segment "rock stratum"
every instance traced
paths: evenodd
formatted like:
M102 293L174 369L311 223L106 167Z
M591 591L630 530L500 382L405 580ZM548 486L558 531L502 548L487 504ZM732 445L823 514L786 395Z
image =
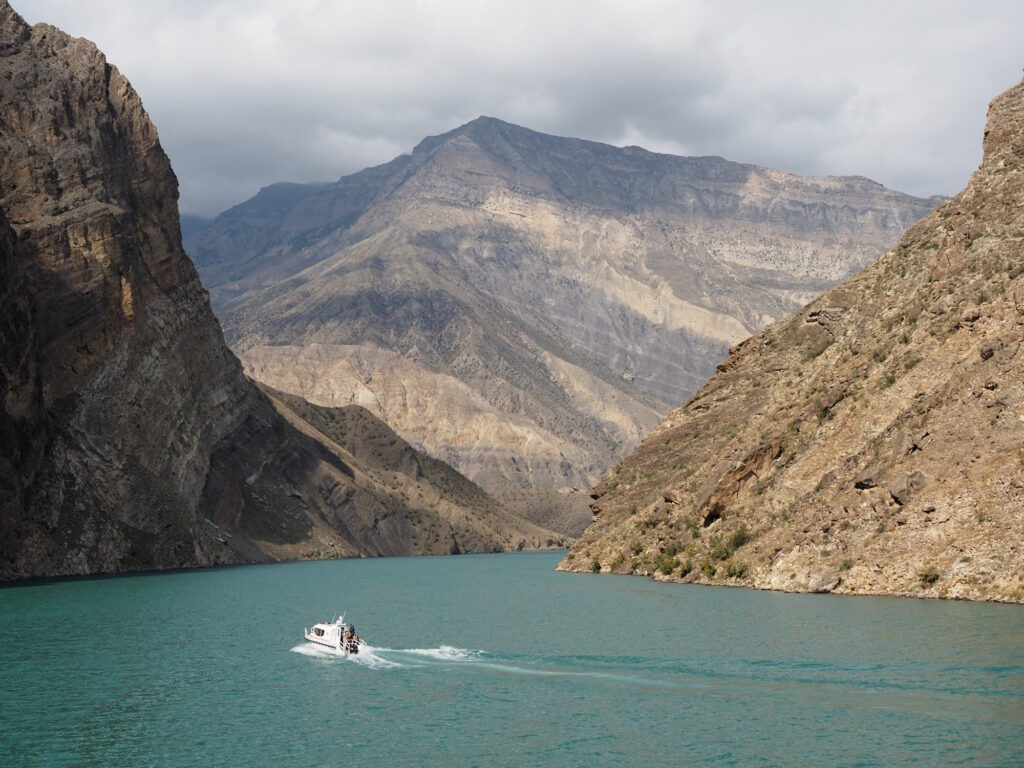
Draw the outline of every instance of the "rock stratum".
M452 464L481 485L510 499L527 489L534 496L519 509L556 503L561 489L590 487L674 406L693 394L732 345L802 305L868 262L940 201L905 196L862 178L806 178L713 157L687 158L546 135L485 117L420 143L410 154L325 185L276 184L192 233L186 242L231 344L253 377L322 405L362 404L395 428L405 439Z
M45 25L30 27L4 2L0 4L0 492L0 580L294 558L479 551L552 545L559 537L500 510L483 491L445 465L413 450L377 419L361 408L323 409L256 387L226 345L196 272L181 247L175 176L137 93L92 44Z
M963 192L909 229L897 245L860 273L803 309L736 347L701 391L667 416L635 452L606 475L593 492L597 519L559 567L565 570L655 574L655 578L784 590L1024 601L1024 223L1024 83L995 98L989 109L982 163Z

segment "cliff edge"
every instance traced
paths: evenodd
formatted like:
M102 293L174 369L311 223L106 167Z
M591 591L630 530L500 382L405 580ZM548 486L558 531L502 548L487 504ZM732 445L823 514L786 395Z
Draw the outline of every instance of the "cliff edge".
M176 178L137 93L94 45L43 24L30 27L4 2L0 4L0 476L0 580L303 557L494 550L555 543L545 531L515 518L498 516L482 493L427 492L424 478L408 478L372 456L358 459L346 446L297 417L296 410L256 389L226 345L198 276L181 245ZM395 438L382 424L367 422L363 430Z

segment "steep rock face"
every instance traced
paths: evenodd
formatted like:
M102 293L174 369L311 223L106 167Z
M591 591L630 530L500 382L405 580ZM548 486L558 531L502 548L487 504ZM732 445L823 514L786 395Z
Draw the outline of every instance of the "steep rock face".
M410 154L325 186L274 185L192 235L186 243L210 289L229 342L254 377L322 404L362 403L404 435L493 490L587 488L612 462L633 447L667 409L695 392L730 346L802 304L864 264L939 201L911 198L861 178L805 178L716 158L681 158L540 134L486 117L425 141Z
M385 518L414 531L404 499L359 469L341 446L295 419L256 389L226 346L194 268L181 247L174 174L136 92L92 44L42 24L29 28L5 2L0 8L0 398L0 516L0 579L186 566L282 557L403 553L506 546L510 532L475 531L471 543L412 544L412 533L381 532ZM512 546L544 544L547 538L522 538L538 530L524 523L523 535Z
M761 588L1024 601L1024 277L1024 87L1022 83L997 98L990 107L982 164L964 192L909 229L899 244L862 272L797 313L738 346L699 393L668 415L633 454L606 475L594 491L597 519L559 567L570 570L652 573L663 579L752 585Z

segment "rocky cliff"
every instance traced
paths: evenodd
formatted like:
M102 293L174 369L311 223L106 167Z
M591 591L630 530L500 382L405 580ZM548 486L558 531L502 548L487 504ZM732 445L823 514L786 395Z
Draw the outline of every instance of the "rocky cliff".
M446 460L491 491L534 490L552 500L554 489L590 486L672 407L698 389L731 345L799 307L867 262L939 202L901 195L862 178L806 178L715 158L683 158L541 134L490 118L481 118L446 134L426 139L410 154L327 185L275 184L192 235L186 244L213 296L229 342L253 377L325 405L363 404L413 443Z
M444 473L433 464L429 478L397 479L385 460L357 456L345 444L300 418L300 407L267 397L248 380L224 341L196 272L181 248L176 180L137 93L92 44L45 25L29 28L5 1L0 4L0 476L0 579L212 564L288 557L436 552L544 545L550 535L520 520L489 528L486 497L447 475L444 488L427 488ZM365 432L398 440L376 421L364 421Z
M710 380L687 404L671 412L633 454L604 476L594 492L597 519L561 565L561 569L654 574L657 578L797 591L822 591L1024 601L1024 238L1024 87L1022 83L992 101L984 141L984 160L963 192L909 229L899 244L863 271L803 309L736 347Z

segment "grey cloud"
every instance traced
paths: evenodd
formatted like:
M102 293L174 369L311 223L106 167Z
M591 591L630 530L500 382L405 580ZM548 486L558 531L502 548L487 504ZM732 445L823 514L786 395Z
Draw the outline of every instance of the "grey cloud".
M211 214L239 202L275 180L328 181L407 151L423 138L485 114L551 133L689 154L712 154L807 174L859 174L915 194L956 193L978 163L986 102L1020 78L1019 30L1024 28L1024 5L1010 1L968 5L946 2L836 4L815 2L550 2L523 0L515 4L383 0L375 2L192 0L130 4L115 0L14 0L15 8L33 22L44 20L95 41L140 91L179 176L183 211Z

